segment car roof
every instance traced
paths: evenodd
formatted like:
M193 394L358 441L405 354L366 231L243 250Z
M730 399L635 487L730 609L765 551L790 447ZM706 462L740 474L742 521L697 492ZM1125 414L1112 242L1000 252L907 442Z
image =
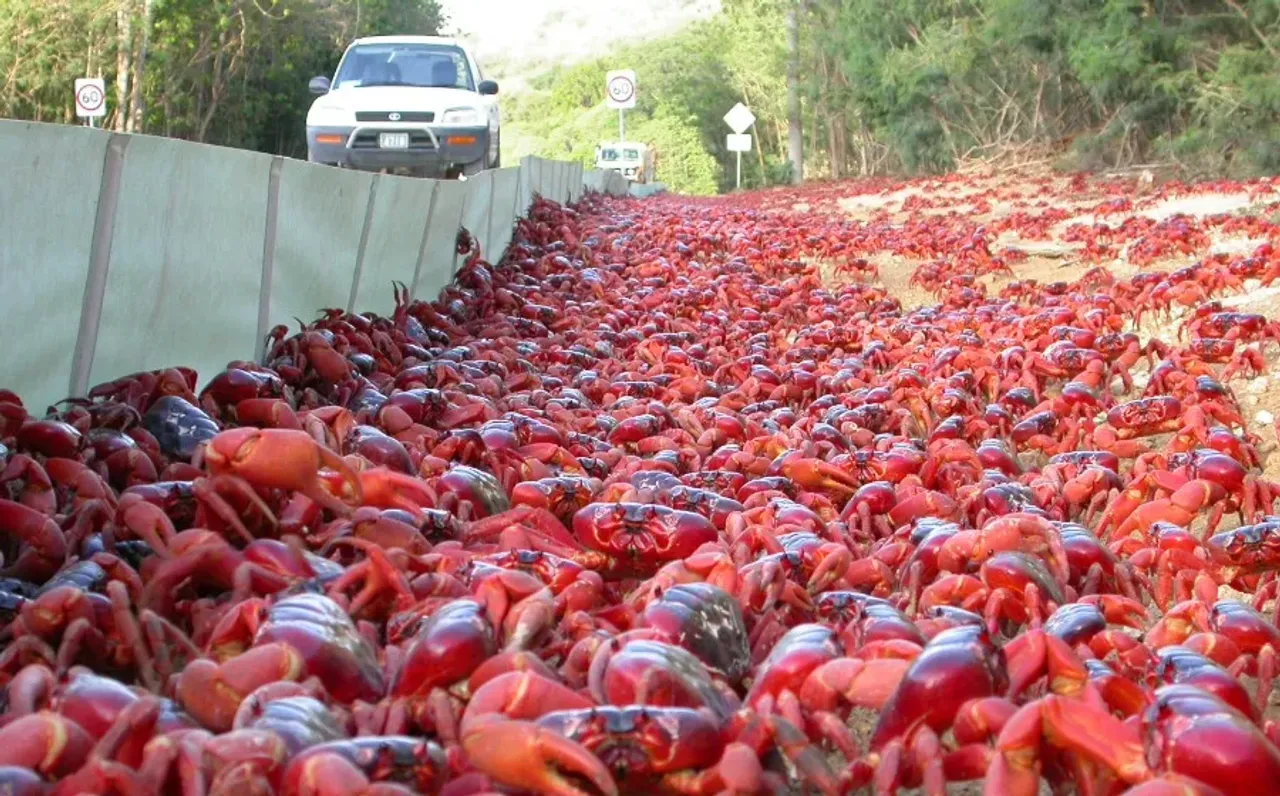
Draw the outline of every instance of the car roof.
M457 39L447 37L402 35L400 36L376 36L359 38L352 42L352 45L371 44L431 44L447 46L463 47Z

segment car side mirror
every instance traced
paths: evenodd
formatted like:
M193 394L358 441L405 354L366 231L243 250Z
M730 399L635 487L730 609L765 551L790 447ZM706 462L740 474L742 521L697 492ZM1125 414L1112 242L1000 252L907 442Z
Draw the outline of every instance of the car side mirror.
M318 76L312 78L309 82L308 86L311 93L317 95L323 95L329 92L331 88L331 84L329 78L325 76Z
M499 89L497 82L490 80L482 80L478 86L478 92L482 95L495 95L498 93Z

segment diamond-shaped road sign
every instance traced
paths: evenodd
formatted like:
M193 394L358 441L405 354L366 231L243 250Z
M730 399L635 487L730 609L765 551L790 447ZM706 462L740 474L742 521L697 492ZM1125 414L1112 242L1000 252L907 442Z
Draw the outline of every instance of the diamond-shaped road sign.
M724 116L724 120L735 133L741 134L752 126L755 120L754 116L748 108L743 104L739 102Z

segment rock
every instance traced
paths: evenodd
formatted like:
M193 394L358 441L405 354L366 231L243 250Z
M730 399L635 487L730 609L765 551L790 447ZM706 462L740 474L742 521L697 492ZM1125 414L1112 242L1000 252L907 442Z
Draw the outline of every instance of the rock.
M1259 403L1259 399L1257 395L1246 395L1244 400L1247 405L1251 406L1255 406Z
M1255 422L1261 425L1270 426L1274 421L1274 416L1268 410L1259 410L1255 416Z
M1266 376L1259 376L1249 381L1246 387L1247 392L1256 394L1264 392L1268 389L1269 381Z

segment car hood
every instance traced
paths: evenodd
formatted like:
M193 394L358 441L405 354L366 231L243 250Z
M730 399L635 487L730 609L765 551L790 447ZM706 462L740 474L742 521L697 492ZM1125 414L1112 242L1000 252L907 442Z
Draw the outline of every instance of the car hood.
M449 109L460 107L483 107L484 103L482 96L474 92L460 89L395 86L371 86L367 87L347 87L334 90L316 100L316 104L322 103L326 106L336 106L351 112L372 111L433 111L438 115Z

